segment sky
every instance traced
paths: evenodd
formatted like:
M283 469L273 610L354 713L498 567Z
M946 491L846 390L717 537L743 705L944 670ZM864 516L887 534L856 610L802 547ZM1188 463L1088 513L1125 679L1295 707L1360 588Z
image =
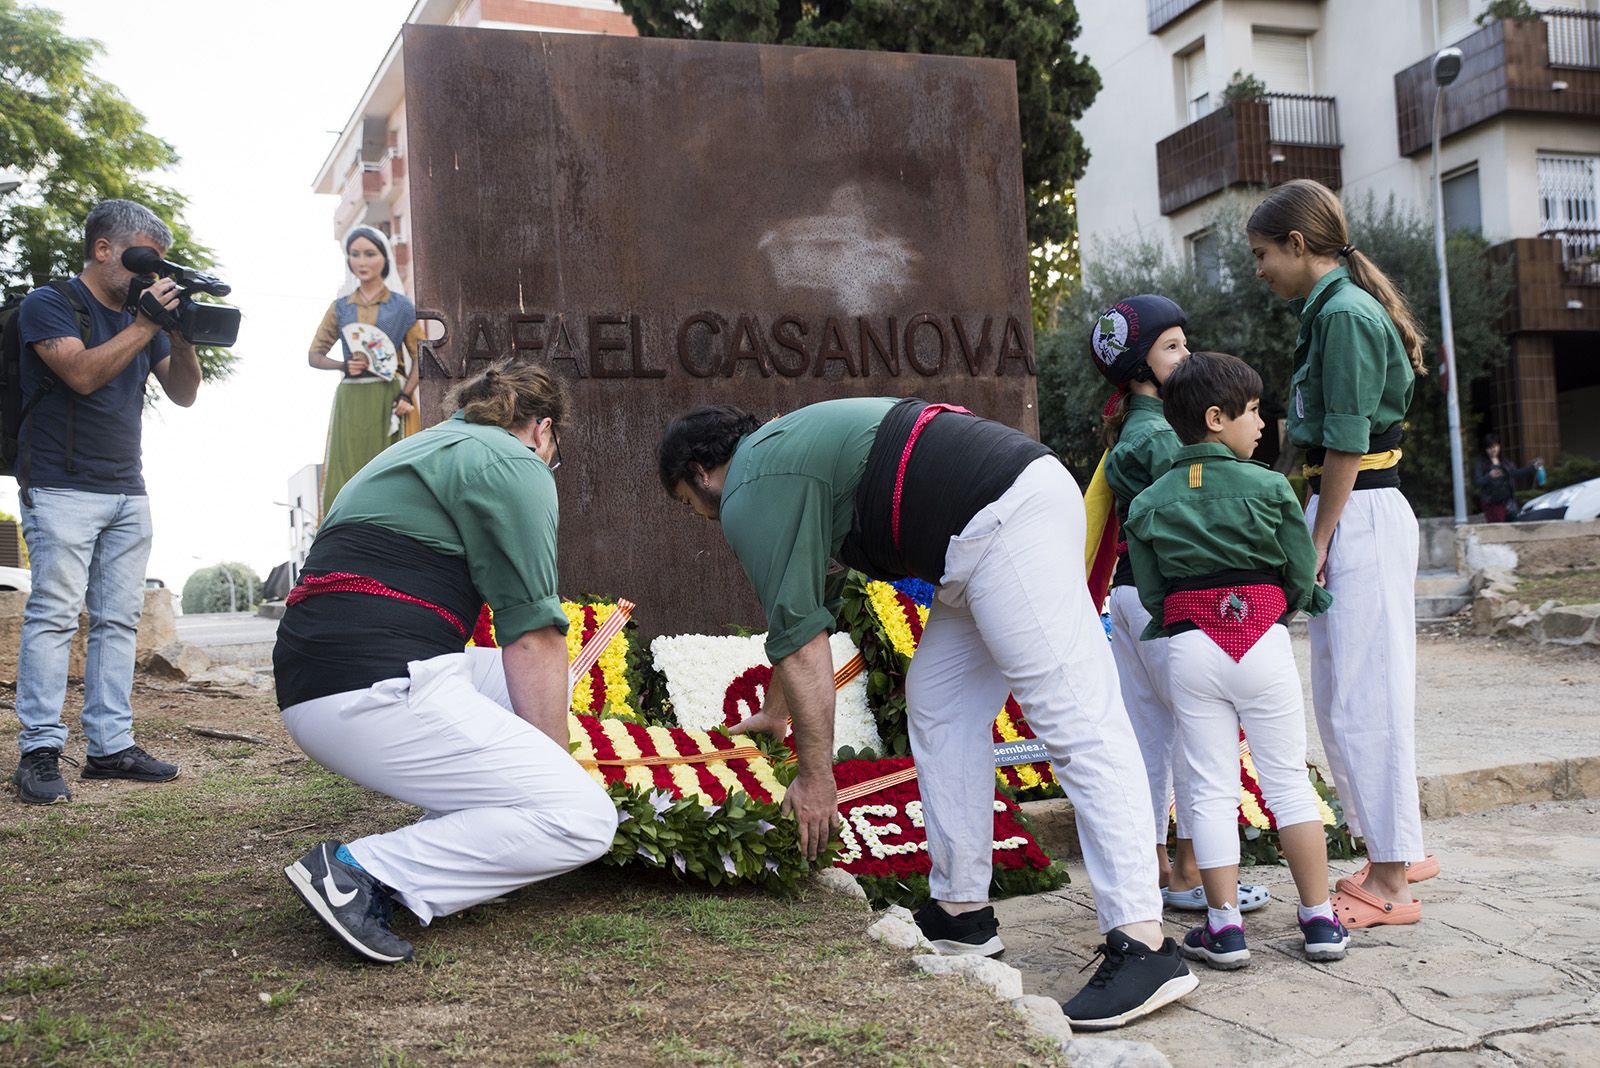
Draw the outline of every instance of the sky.
M337 374L307 366L308 343L345 274L332 216L338 197L312 194L312 182L415 0L274 0L270 3L219 0L131 6L123 0L23 0L62 12L67 33L105 46L92 68L145 115L147 129L175 146L182 162L156 178L190 198L186 218L198 239L215 251L218 274L234 288L228 301L243 310L235 373L221 384L206 384L189 410L161 399L144 423L144 474L154 517L155 538L147 574L178 588L195 569L223 560L242 560L262 576L290 555L286 483L301 467L321 461ZM17 514L15 481L0 477L0 511Z

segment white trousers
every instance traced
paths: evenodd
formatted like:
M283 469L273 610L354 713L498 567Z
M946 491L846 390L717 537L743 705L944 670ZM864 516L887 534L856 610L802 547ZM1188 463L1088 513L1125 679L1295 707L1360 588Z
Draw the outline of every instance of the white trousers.
M1415 757L1415 695L1416 673L1415 588L1418 560L1418 523L1399 488L1353 491L1342 514L1331 544L1326 573L1333 604L1325 615L1309 620L1313 698L1317 721L1334 781L1352 834L1364 838L1370 858L1378 862L1418 861L1424 858ZM1314 525L1320 498L1313 497L1307 510L1307 522Z
M1194 809L1190 822L1197 865L1202 870L1239 864L1238 814L1240 794L1239 729L1246 733L1262 793L1280 828L1320 819L1320 809L1306 766L1306 728L1300 679L1286 626L1272 626L1238 663L1201 630L1186 631L1169 638L1172 693L1181 718L1180 741L1184 763L1188 766Z
M382 681L368 688L302 702L283 710L285 725L297 744L318 763L358 784L427 810L422 820L410 826L350 842L347 846L363 868L391 888L422 924L599 859L610 846L617 826L617 811L607 795L560 744L512 713L499 649L473 648L409 664L409 677Z
M907 680L909 734L919 774L931 863L930 888L934 899L957 902L987 901L992 871L994 772L991 725L1008 692L1014 694L1037 738L1046 746L1074 809L1101 930L1161 917L1156 862L1148 843L1152 817L1144 768L1122 701L1109 645L1087 589L1082 553L1086 524L1081 494L1067 470L1051 456L1033 462L1001 498L977 514L947 548L946 569Z
M1192 803L1186 765L1179 754L1178 741L1179 721L1170 695L1167 638L1143 641L1139 637L1151 619L1133 586L1114 586L1110 593L1111 643L1120 683L1120 690L1143 760L1149 782L1157 845L1165 847L1168 837L1168 814L1176 793L1177 838L1191 838L1189 819Z

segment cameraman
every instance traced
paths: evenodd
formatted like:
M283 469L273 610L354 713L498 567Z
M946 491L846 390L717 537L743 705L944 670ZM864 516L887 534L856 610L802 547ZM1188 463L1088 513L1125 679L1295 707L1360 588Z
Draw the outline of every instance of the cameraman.
M16 685L16 709L22 726L16 783L20 800L41 805L71 799L58 765L68 733L61 721L71 643L86 599L90 620L81 722L88 747L82 777L159 782L176 778L179 767L154 758L133 742L131 688L152 526L141 470L141 433L146 380L152 372L171 401L186 408L195 401L202 376L194 348L175 331L164 331L146 311L160 315L178 306L178 286L166 277L150 284L137 314L124 308L134 274L121 264L124 250L143 245L163 255L173 239L170 229L145 206L122 199L96 204L85 221L84 270L61 289L48 285L27 295L18 313L23 404L33 403L21 428L17 470L23 532L31 556L32 586L24 616Z

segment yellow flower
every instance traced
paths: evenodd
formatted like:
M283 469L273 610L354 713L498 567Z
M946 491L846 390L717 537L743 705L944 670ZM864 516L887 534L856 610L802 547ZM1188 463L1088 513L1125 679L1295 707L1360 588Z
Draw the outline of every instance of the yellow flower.
M888 637L891 645L904 659L909 660L915 652L916 644L898 597L898 593L890 583L874 581L866 585L869 607ZM928 609L917 604L916 610L922 623L926 624Z

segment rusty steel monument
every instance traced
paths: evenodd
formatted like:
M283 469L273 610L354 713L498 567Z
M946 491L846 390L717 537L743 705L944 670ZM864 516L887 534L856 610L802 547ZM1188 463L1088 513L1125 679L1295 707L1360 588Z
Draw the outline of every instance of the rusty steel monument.
M764 417L840 395L901 395L958 403L1036 435L1038 427L1015 73L1010 61L409 25L403 34L416 290L419 307L436 310L447 335L422 357L424 410L437 421L449 384L505 357L546 362L567 381L574 407L562 443L560 559L563 594L628 597L646 634L721 631L726 624L761 625L760 609L717 527L693 519L663 492L654 473L654 445L669 418L697 404L733 403Z

